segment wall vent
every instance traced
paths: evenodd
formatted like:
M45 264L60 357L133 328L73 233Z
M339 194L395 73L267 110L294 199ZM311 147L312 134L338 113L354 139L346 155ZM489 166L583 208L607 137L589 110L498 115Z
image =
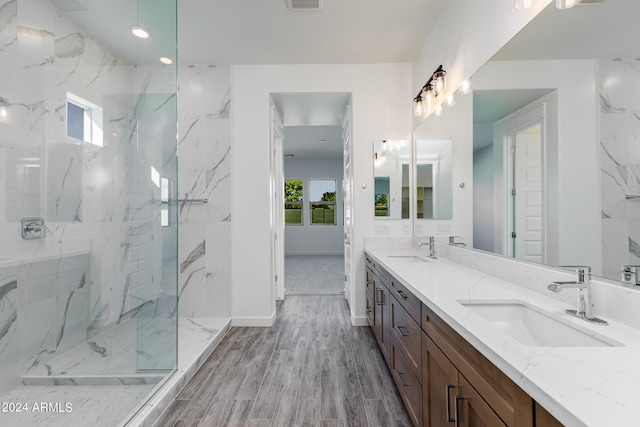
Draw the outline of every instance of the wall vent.
M603 0L583 0L577 5L598 5L603 3Z
M318 11L322 10L323 6L323 0L286 0L288 9L292 11Z

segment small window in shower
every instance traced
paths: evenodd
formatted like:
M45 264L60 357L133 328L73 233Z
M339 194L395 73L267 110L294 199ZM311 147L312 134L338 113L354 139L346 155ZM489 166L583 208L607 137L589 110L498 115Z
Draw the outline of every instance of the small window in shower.
M103 145L102 120L102 108L83 99L73 94L67 92L67 135L72 138L102 147Z

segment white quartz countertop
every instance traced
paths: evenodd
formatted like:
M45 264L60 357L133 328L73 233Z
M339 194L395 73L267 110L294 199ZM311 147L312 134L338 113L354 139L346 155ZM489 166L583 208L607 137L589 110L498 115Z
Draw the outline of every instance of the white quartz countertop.
M606 326L594 325L566 314L563 310L576 308L555 299L444 259L422 261L411 258L402 258L397 255L426 255L425 249L367 247L366 252L448 323L534 399L566 426L609 426L640 425L640 331L594 313L610 323ZM523 344L461 304L473 300L500 302L522 301L595 336L602 336L617 346L610 347L537 347Z

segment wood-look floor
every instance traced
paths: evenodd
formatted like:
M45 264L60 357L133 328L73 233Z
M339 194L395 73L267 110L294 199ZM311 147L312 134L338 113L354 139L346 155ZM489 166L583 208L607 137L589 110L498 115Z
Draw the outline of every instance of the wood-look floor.
M369 327L351 327L347 305L342 295L292 295L278 305L277 320L272 328L240 327L232 328L212 354L178 396L155 426L212 426L273 427L296 426L340 427L345 426L411 426L411 422Z

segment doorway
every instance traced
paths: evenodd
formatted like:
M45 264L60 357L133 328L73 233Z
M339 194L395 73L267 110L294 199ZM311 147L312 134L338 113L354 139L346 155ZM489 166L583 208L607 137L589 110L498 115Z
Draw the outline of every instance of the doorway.
M288 295L312 294L316 295L346 293L345 288L351 275L351 258L348 226L351 222L350 182L350 93L271 93L273 117L271 133L273 146L271 152L274 157L272 163L273 200L271 214L274 221L272 236L273 285L277 299L284 299Z

